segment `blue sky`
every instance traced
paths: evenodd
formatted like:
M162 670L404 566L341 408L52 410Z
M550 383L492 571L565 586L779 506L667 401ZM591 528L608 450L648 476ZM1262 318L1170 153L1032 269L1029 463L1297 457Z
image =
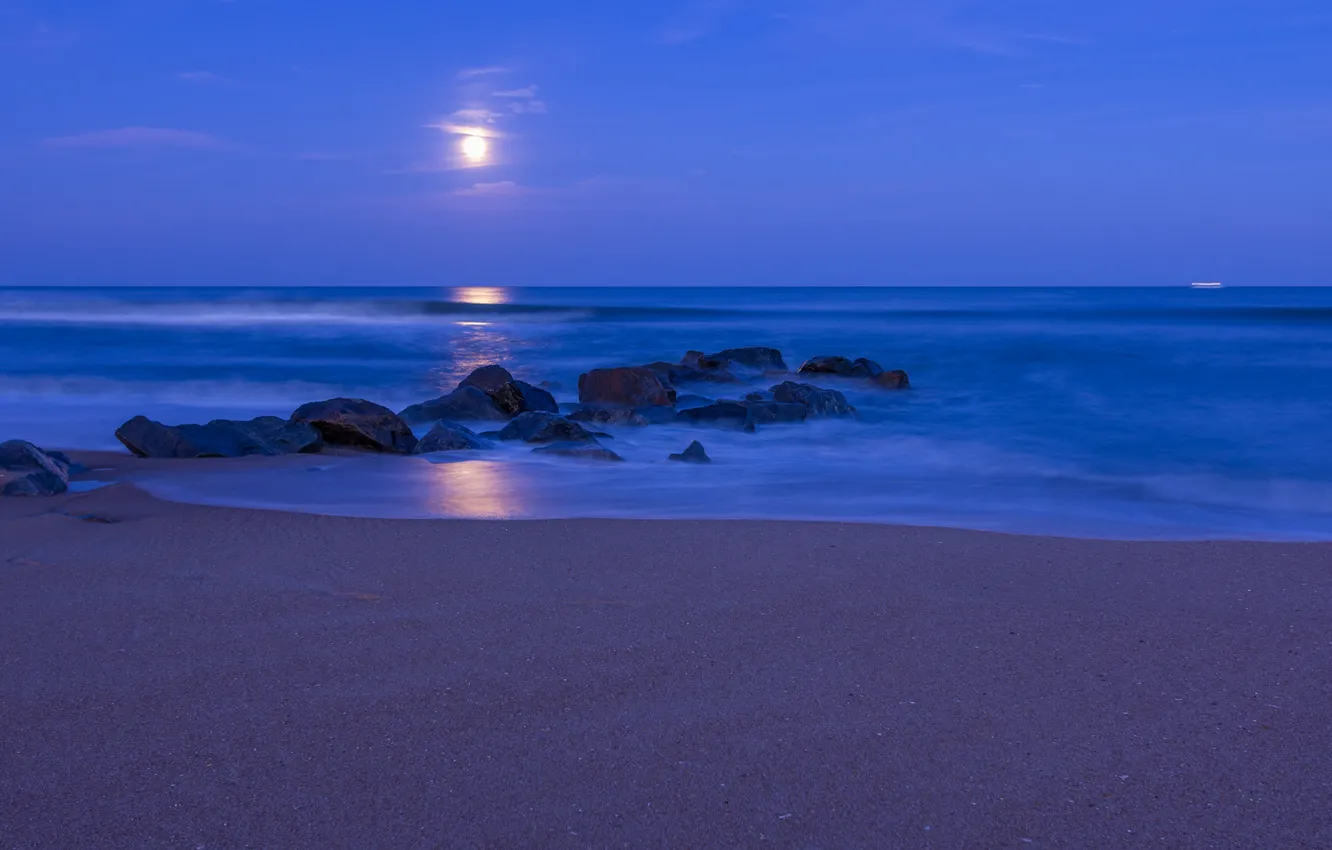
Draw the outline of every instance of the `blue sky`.
M1332 8L1323 0L1119 0L1115 3L804 0L357 2L282 0L0 0L0 284L425 284L429 285L902 284L1176 284L1215 278L1230 284L1332 284ZM458 154L465 133L486 138L487 156L477 164Z

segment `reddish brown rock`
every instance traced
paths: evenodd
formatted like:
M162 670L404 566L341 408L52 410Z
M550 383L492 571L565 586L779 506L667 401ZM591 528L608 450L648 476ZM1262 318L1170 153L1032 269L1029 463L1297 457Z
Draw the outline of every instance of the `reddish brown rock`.
M595 369L579 377L579 401L584 404L617 405L632 407L657 406L668 406L672 404L671 395L667 388L653 371L644 367L622 367L606 369Z

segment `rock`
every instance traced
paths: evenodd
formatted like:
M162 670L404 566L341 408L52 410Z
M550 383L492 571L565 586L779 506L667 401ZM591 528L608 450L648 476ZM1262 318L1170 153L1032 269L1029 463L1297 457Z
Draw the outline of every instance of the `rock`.
M488 365L477 368L458 384L458 388L469 387L474 387L489 395L513 380L513 376L503 367L496 365Z
M715 403L713 399L699 395L689 394L685 394L677 397L676 404L677 409L683 410L689 408L705 406Z
M805 421L809 414L809 410L805 405L796 403L768 402L746 402L745 406L750 410L751 419L754 424L792 423Z
M417 424L439 420L490 421L506 420L510 418L488 394L474 386L466 386L458 389L442 397L406 408L398 415L408 423Z
M674 424L676 421L676 412L672 407L654 406L634 408L635 413L647 420L649 424L657 425L664 424Z
M896 390L905 389L909 389L910 385L907 373L902 370L892 370L883 372L875 376L872 380L875 384L882 388Z
M702 444L697 441L692 441L689 445L683 452L669 455L668 460L690 463L697 463L702 464L711 463L711 459L707 454Z
M606 369L595 369L581 375L579 379L579 401L585 404L616 405L631 407L656 406L670 406L673 400L670 392L655 373L644 367L622 367Z
M745 399L746 401L757 402L772 401L777 400L771 392L755 391L746 394Z
M590 432L579 424L559 415L546 412L528 412L519 415L497 434L499 440L522 440L530 443L585 442L596 443L596 437Z
M488 394L501 410L510 416L530 411L559 412L559 407L553 396L548 392L540 388L519 380L511 380Z
M867 358L858 358L853 361L852 368L855 377L874 377L880 374L884 371L880 365L876 362Z
M491 443L465 427L452 422L440 421L423 437L419 440L412 453L417 454L450 451L485 449L490 447Z
M706 406L683 410L678 413L679 420L697 425L707 425L753 432L756 428L756 424L746 403L731 401L718 401Z
M869 373L862 369L858 375L855 363L847 358L839 356L819 356L808 359L797 371L802 374L830 374L845 377L870 377Z
M74 462L64 452L53 450L42 450L46 456L64 466L68 474L75 474L88 471L84 465ZM0 468L4 465L0 463Z
M71 462L67 456L57 451L46 451L27 441L15 439L0 443L0 469L8 471L23 472L45 470L60 475L67 475Z
M841 392L822 388L809 384L787 381L772 387L771 392L774 400L778 402L803 404L807 409L810 416L814 417L855 415L856 411Z
M633 408L603 408L589 407L580 409L568 414L567 418L572 421L593 423L603 425L647 426L653 423L645 416Z
M214 420L204 425L190 424L170 426L139 415L119 426L114 435L136 456L151 458L176 458L240 457L254 455L272 456L281 454L318 452L324 443L321 433L309 424L268 416L245 421L231 420Z
M409 454L418 442L406 421L385 407L362 399L336 398L303 405L293 413L291 419L296 422L307 422L319 430L325 441L331 444L354 446L378 451Z
M36 470L24 473L16 473L0 472L0 496L31 497L43 497L59 495L68 491L68 480L46 470Z
M624 458L614 452L599 445L583 443L555 443L533 449L533 453L556 455L588 460L623 462Z
M0 443L0 496L52 496L64 493L68 488L68 478L71 462L60 452L48 453L31 443L23 440L11 440Z
M853 361L847 358L838 356L819 356L806 361L798 371L803 374L829 374L849 378L862 378L869 379L878 386L890 389L906 389L910 386L906 373L900 370L885 371L877 362L864 358L859 358Z
M769 371L786 372L788 368L779 350L767 347L745 347L739 348L727 349L712 355L706 355L701 359L705 362L710 360L717 361L722 360L737 364L748 369L765 372Z
M265 416L246 421L237 421L233 423L243 428L258 441L269 447L276 449L276 454L304 453L316 453L322 449L324 441L320 431L304 423L290 421L276 416ZM214 426L230 420L214 420L207 425Z

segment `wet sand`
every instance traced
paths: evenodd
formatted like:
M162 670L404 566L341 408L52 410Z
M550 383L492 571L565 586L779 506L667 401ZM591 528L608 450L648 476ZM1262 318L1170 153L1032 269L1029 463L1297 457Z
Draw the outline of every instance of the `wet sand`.
M7 848L385 847L1227 848L1332 846L1332 545L1102 542L884 526L751 522L365 520L170 504L120 485L48 500L0 499L0 846Z

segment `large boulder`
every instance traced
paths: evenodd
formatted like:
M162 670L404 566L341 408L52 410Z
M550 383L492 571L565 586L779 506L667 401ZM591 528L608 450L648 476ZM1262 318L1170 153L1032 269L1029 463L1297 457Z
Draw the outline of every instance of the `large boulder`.
M452 422L440 421L423 437L418 442L412 453L421 454L449 451L474 450L489 448L492 444L466 427Z
M269 456L302 452L319 452L324 440L319 430L307 423L290 421L273 416L261 417L251 420L214 420L204 425L190 424L171 426L137 415L120 426L115 433L118 440L135 455L148 458L188 458L237 457L255 455Z
M748 369L764 372L774 371L779 372L789 371L780 351L774 348L766 347L744 347L727 349L711 355L706 355L702 358L704 362L711 361L728 361Z
M668 460L687 463L704 464L711 463L711 459L707 454L702 444L697 441L692 441L686 449L679 453L673 453L668 456Z
M477 368L458 384L458 388L469 387L474 387L486 393L491 394L509 382L513 381L513 376L503 367L496 365L488 365Z
M605 369L595 369L581 375L579 379L579 401L585 404L602 405L614 405L630 407L657 406L670 406L673 400L668 388L654 372L644 367L620 367Z
M534 453L569 457L586 460L622 462L624 459L616 453L597 444L574 442L559 442L533 449Z
M397 415L410 424L432 422L441 419L471 421L495 421L506 420L511 417L484 391L474 386L465 386L436 399L407 407Z
M519 380L512 380L489 392L489 396L500 409L510 417L529 411L559 412L559 407L552 394L545 390Z
M821 388L810 384L787 381L772 387L770 391L776 402L803 404L808 409L810 417L845 416L853 416L857 412L840 391Z
M562 416L546 412L528 412L519 415L496 435L501 440L522 440L529 443L580 442L597 443L596 436L581 425Z
M48 453L31 443L23 440L11 440L0 443L0 496L53 496L67 492L70 461L59 453Z
M418 442L405 420L386 407L362 399L336 398L303 405L293 412L291 419L295 422L307 422L319 431L328 444L351 446L385 452L409 454Z

